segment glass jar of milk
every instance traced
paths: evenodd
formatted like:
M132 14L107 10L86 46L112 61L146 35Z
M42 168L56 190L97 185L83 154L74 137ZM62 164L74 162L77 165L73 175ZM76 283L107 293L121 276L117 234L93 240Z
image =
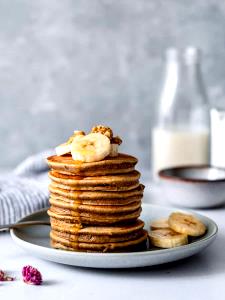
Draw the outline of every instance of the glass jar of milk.
M171 167L190 165L209 164L209 114L207 96L204 85L202 80L200 64L200 50L190 47L181 52L176 49L168 49L166 53L166 76L158 108L156 125L152 130L152 161L153 175L157 174L159 170Z

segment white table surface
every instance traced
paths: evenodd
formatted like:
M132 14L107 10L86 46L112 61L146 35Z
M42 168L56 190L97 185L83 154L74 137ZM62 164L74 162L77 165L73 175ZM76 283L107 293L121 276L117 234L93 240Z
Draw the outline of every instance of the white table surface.
M155 300L160 299L187 300L204 299L225 299L225 207L221 208L206 210L197 210L202 213L213 219L219 225L219 232L218 237L214 243L203 252L191 258L178 262L156 267L138 269L118 270L107 270L78 268L49 262L32 256L32 253L26 253L15 244L8 233L0 233L0 268L6 271L17 278L14 282L0 282L0 299L14 300L57 299L71 299L80 300L86 299L90 300L113 299L142 299ZM44 281L42 286L31 286L24 284L21 280L21 270L23 266L28 264L38 268L42 273ZM151 203L164 204L159 190L156 188L151 191L151 193L147 187L145 195L145 201L151 201Z

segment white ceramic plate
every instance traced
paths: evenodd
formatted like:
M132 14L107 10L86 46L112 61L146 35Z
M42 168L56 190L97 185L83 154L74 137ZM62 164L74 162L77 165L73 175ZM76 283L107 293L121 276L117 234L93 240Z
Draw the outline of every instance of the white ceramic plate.
M50 247L49 233L50 227L48 226L33 226L21 229L11 230L11 235L14 241L25 250L38 257L55 262L70 265L82 267L101 268L126 268L150 266L166 263L179 260L193 255L201 251L214 241L217 233L217 226L214 221L202 215L194 214L205 223L208 229L205 235L196 239L187 245L178 247L171 249L166 249L148 250L139 252L119 253L96 253L74 252L54 249ZM169 214L178 209L172 208L168 208L146 204L142 204L143 209L141 219L145 221L147 231L150 223L153 219L155 219L168 216ZM30 215L22 219L21 221L48 219L46 210L43 210Z

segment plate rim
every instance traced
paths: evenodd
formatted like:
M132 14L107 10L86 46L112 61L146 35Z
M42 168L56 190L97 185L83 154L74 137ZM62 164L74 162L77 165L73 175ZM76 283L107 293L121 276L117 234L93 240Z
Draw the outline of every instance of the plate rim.
M147 251L129 252L108 253L90 252L80 252L64 250L60 249L56 249L44 246L37 245L33 243L24 240L20 238L16 234L16 229L10 229L10 234L13 240L18 244L22 246L22 244L28 245L31 247L38 248L42 253L45 251L50 251L53 253L62 253L63 255L80 257L78 256L92 257L97 258L95 257L100 257L104 256L104 258L112 257L116 257L143 256L148 255L146 256L160 255L166 253L173 253L179 251L188 249L192 249L199 245L199 243L204 243L216 237L218 233L218 226L215 221L208 217L202 214L197 213L192 210L188 209L184 209L180 208L163 206L145 203L143 203L141 207L149 206L154 207L160 209L179 211L188 212L205 219L213 225L213 232L209 236L193 242L189 244L167 249L160 249ZM20 219L17 223L18 223L38 214L46 212L48 208L44 208L28 215Z

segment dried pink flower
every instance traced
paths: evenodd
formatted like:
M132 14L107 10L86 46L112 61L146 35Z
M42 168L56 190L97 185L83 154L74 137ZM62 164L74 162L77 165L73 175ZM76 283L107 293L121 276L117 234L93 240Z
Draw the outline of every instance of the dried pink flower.
M24 266L22 270L23 281L28 284L35 285L41 285L42 283L42 276L40 272L35 268L31 266Z
M7 276L5 272L1 270L0 271L0 281L12 281L15 279L13 277L9 276Z

